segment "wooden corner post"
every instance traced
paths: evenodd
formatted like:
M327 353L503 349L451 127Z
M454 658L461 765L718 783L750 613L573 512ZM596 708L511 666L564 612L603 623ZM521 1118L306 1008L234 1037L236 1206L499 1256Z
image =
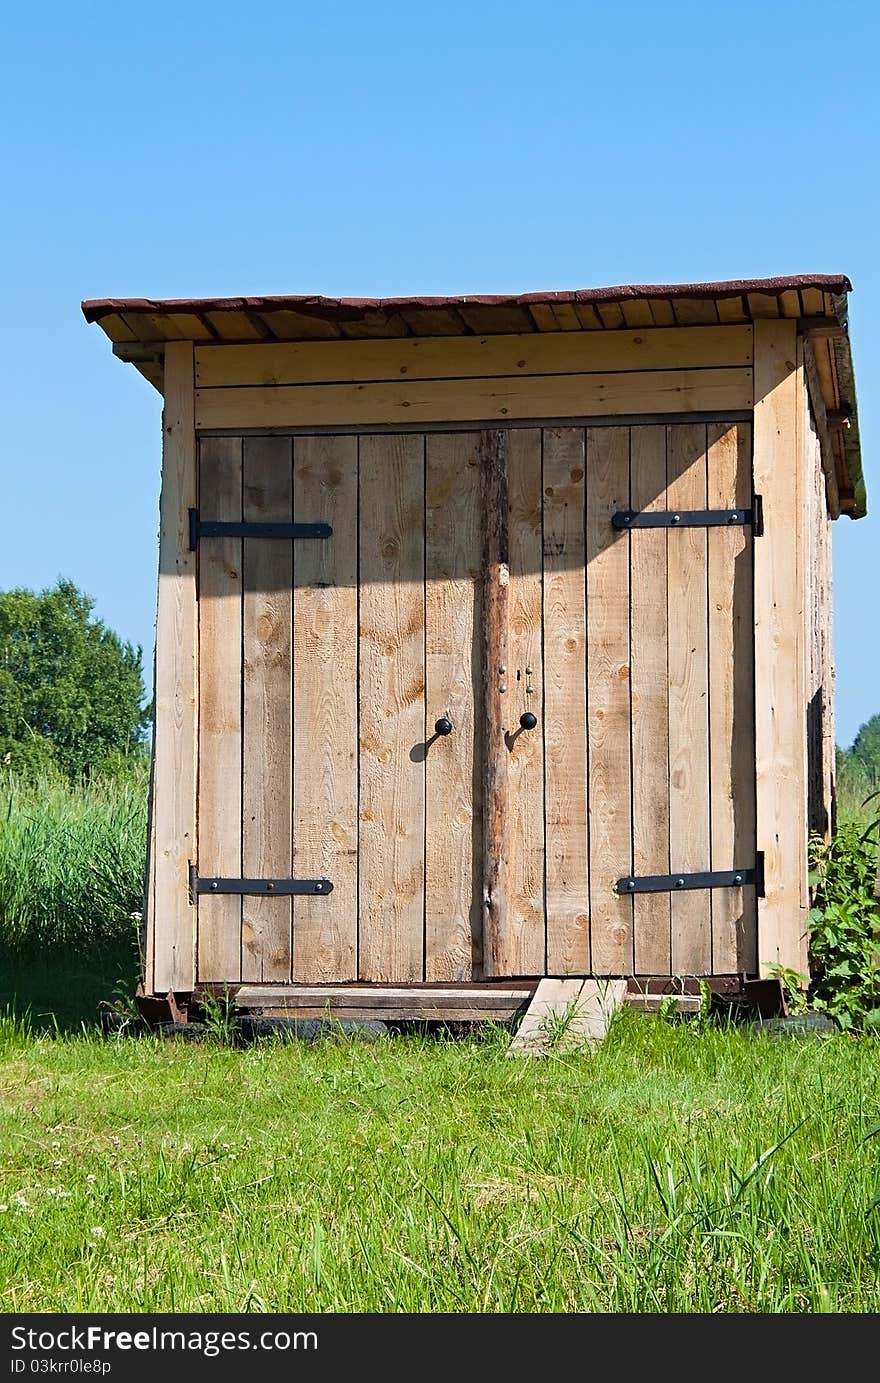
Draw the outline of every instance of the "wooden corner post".
M508 751L506 739L505 708L508 663L509 551L508 432L490 429L482 434L480 448L483 538L483 581L481 663L484 712L483 761L483 968L487 977L506 974L508 840Z
M806 643L803 532L806 512L802 455L802 370L794 321L768 320L755 321L754 488L763 501L764 532L754 543L755 702L757 848L764 852L765 892L758 906L758 954L760 974L776 964L807 973L806 744L807 740L805 656Z
M194 422L194 350L192 342L169 342L165 349L162 477L160 507L160 538L155 676L154 755L151 807L145 987L148 993L187 992L195 985L195 914L189 898L188 865L195 858L196 802L197 630L195 553L189 550L188 510L197 506L196 445Z

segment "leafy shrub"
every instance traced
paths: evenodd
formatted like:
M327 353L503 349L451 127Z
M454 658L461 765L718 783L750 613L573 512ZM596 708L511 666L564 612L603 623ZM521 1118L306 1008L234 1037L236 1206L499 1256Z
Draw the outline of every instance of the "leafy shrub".
M832 1017L843 1030L880 1027L880 915L873 894L877 865L877 822L866 827L855 822L840 823L830 844L817 837L811 841L812 882L815 887L815 904L810 913L810 957L813 980L811 994L814 1006Z

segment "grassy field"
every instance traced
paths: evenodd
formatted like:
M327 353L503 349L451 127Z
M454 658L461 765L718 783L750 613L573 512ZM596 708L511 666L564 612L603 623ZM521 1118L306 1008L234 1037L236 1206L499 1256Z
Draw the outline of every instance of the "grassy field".
M540 1312L599 1311L799 1312L877 1310L880 1305L880 1068L875 1041L836 1037L785 1038L622 1015L601 1050L540 1059L507 1060L498 1034L471 1041L387 1040L264 1041L244 1049L150 1038L34 1035L9 1019L0 1039L0 1307L5 1310L243 1310Z
M142 907L144 862L146 850L147 774L143 771L73 787L60 778L49 778L30 784L0 779L0 956L33 959L63 952L84 954L136 943L137 915Z
M103 1037L95 1021L100 1001L133 989L145 830L145 783L139 779L66 788L57 782L0 789L0 1016L0 1146L0 1311L570 1311L872 1312L880 1308L880 1067L876 1038L785 1037L621 1014L602 1049L535 1060L507 1060L503 1031L458 1041L411 1037L366 1042L336 1036L312 1045L276 1038L245 1048L129 1035Z

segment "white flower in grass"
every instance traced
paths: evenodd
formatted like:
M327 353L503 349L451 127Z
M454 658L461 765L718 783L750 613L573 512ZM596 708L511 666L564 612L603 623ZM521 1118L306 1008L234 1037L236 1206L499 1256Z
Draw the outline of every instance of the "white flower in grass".
M95 1184L98 1178L93 1174L88 1174L86 1178L87 1183L91 1185Z
M90 1228L89 1233L90 1237L95 1238L95 1239L104 1237L106 1232L104 1228L100 1226L94 1226Z

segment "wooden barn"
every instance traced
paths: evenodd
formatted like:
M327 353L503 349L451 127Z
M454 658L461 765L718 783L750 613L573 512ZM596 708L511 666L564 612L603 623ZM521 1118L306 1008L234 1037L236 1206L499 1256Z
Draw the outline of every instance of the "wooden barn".
M807 832L827 831L835 813L830 520L866 512L843 276L808 275L764 280L490 296L379 300L302 297L87 301L83 313L164 396L154 755L147 893L145 991L181 1011L206 988L234 990L241 1010L280 1015L457 1019L514 1016L543 977L619 977L646 994L701 976L723 992L780 965L806 971Z

